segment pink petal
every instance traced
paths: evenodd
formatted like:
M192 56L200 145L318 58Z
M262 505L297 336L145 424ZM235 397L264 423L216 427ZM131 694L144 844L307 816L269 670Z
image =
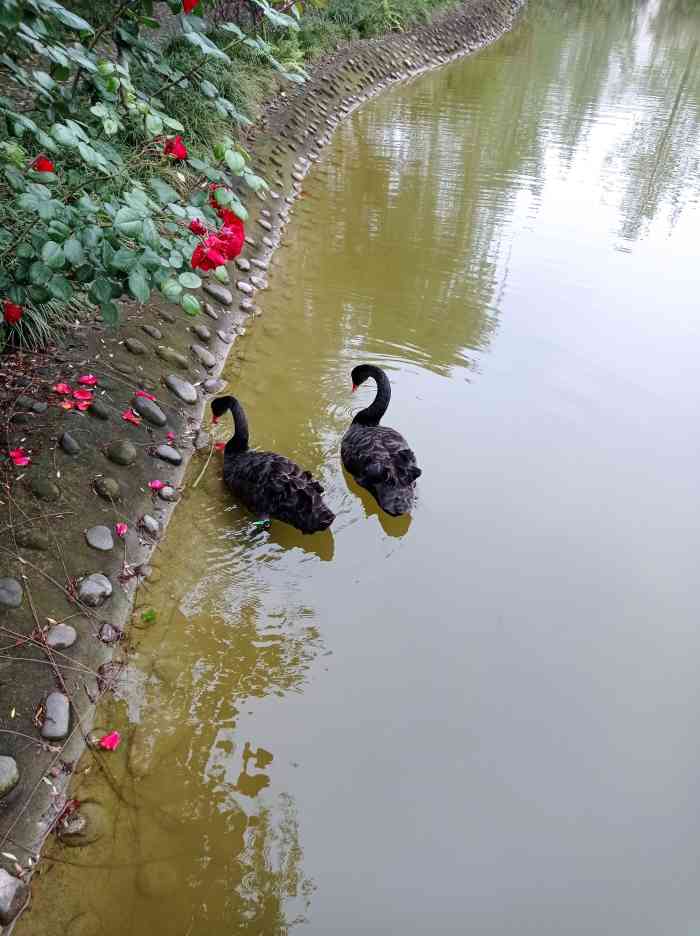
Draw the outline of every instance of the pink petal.
M122 413L122 419L131 423L134 425L139 426L141 423L140 417L130 408Z
M16 467L25 467L31 463L31 459L27 454L24 449L20 448L9 451L9 455L13 463Z
M116 534L120 537L124 537L128 530L128 524L121 522L115 525L115 530Z
M66 383L61 382L53 385L52 389L56 394L66 395L71 394L72 388Z
M88 401L92 400L93 396L93 392L91 390L83 389L73 390L73 398L77 400Z
M113 751L118 747L121 742L121 737L119 731L113 731L99 739L99 747L105 750Z
M176 439L176 435L173 431L169 431L166 437L168 441L173 441Z
M148 485L150 489L154 491L158 491L162 489L166 485L164 481L155 479L155 480L150 481Z
M95 386L98 382L96 376L92 374L81 375L78 379L78 383L81 385L91 387Z
M135 392L135 397L142 397L147 399L151 401L155 401L157 397L143 390L139 390Z
M91 403L91 401L81 401L76 404L76 408L81 411L85 411L90 407Z

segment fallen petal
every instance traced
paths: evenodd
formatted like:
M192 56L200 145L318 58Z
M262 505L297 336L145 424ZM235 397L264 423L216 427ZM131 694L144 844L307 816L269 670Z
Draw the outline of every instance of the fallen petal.
M115 530L116 534L120 537L124 537L128 530L128 524L121 522L115 525Z
M61 402L58 405L65 410L69 410L73 409L74 405L72 401L65 400Z
M81 375L78 379L78 383L81 385L91 387L95 386L98 382L97 377L92 374Z
M72 388L66 383L61 382L53 385L52 390L56 393L62 395L67 395L72 393Z
M118 747L121 742L121 737L119 731L113 731L99 739L99 747L105 750L113 751Z
M92 400L93 396L93 391L86 389L79 389L73 391L73 398L77 400L86 401Z
M155 401L157 397L143 390L137 390L134 395L137 397L145 398L151 401Z
M136 426L138 426L141 424L141 420L139 416L130 408L122 413L122 419L131 423Z
M148 487L153 491L158 491L162 489L162 488L166 486L165 482L156 479L149 482Z
M169 441L173 441L176 439L176 435L173 431L169 431L166 436L167 440Z

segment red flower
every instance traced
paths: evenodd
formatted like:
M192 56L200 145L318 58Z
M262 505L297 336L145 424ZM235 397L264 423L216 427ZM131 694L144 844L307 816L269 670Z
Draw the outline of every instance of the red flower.
M226 257L217 247L218 238L214 235L210 235L203 244L199 244L194 251L191 260L191 265L193 269L201 269L205 271L212 270L226 263Z
M80 401L91 401L93 397L93 391L86 389L79 389L73 391L73 398Z
M9 451L9 455L13 463L16 467L23 467L28 466L31 462L31 458L27 454L23 448L18 448Z
M190 222L189 226L189 230L193 233L197 235L205 235L207 232L207 228L204 224L200 219L195 218Z
M225 243L225 252L228 259L232 260L240 254L243 248L245 237L244 227L240 219L236 219L237 224L233 226L225 226L219 233L219 238Z
M7 324L11 326L18 323L22 317L23 313L22 307L6 299L3 304L4 310L4 319Z
M199 0L183 0L182 7L185 14L191 13L199 4Z
M148 487L153 491L159 491L167 485L161 480L153 480L149 482Z
M78 379L78 384L85 386L92 387L96 385L98 381L96 376L92 374L81 375Z
M72 389L69 384L63 383L58 383L52 386L52 390L56 393L62 395L68 395L72 393Z
M122 413L122 419L129 422L138 427L141 423L139 416L130 408Z
M31 168L37 172L46 172L51 173L55 172L55 166L45 154L39 154L31 165Z
M139 390L134 393L135 397L140 397L145 398L151 401L155 401L157 397L143 390Z
M120 522L115 525L115 531L117 536L121 538L125 536L128 531L128 524Z
M167 140L164 147L164 155L171 156L176 160L184 160L188 157L188 152L181 136L179 135Z
M99 739L99 747L105 750L113 751L118 747L121 741L121 737L119 731L113 731Z

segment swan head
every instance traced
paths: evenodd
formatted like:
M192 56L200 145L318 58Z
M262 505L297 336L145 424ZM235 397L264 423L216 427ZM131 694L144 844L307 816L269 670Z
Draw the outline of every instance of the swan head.
M236 402L235 398L231 396L217 397L211 402L212 418L212 423L217 424L221 416L233 406Z
M365 382L371 375L371 367L368 365L358 365L351 370L352 388L352 392L355 392L361 384Z

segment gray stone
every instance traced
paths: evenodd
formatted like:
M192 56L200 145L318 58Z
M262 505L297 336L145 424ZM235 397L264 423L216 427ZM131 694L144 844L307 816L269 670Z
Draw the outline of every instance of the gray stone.
M263 237L262 241L264 245L271 249L274 249L275 245L274 241L271 238L267 237Z
M190 383L180 378L176 375L171 374L165 377L165 385L180 399L184 402L189 404L193 404L197 402L197 392L194 386Z
M218 378L210 378L203 382L203 387L206 392L210 394L215 394L221 392L227 385L226 381Z
M70 703L68 697L60 691L53 691L47 696L45 704L45 716L41 731L42 737L48 740L60 740L66 737L69 731L70 715Z
M69 455L76 455L80 450L80 445L70 433L64 432L60 439L61 448Z
M31 397L25 395L21 395L16 398L15 403L15 407L20 410L29 411L31 410L34 402Z
M222 285L217 283L205 283L204 288L205 291L222 305L231 305L233 298L231 292Z
M171 324L176 323L176 318L175 314L170 311L166 309L159 309L158 312L159 316L167 322Z
M44 551L48 549L50 545L48 536L36 528L29 527L25 527L17 530L15 535L17 543L21 547L40 551Z
M108 644L116 642L123 638L123 631L115 625L106 621L101 624L99 635L99 639L104 643Z
M235 336L222 330L217 331L217 335L222 342L229 344L233 342Z
M246 272L250 270L251 262L247 259L241 256L236 259L236 264L242 271Z
M29 889L26 884L3 869L0 869L0 922L3 926L11 923L23 908L29 897Z
M165 501L176 501L178 498L178 493L176 489L171 486L167 485L161 489L158 493L160 498Z
M169 445L165 444L160 444L155 451L155 455L159 458L173 465L180 465L182 461L182 455L176 449Z
M110 414L109 410L105 403L98 399L94 399L88 408L88 412L97 418L108 421Z
M110 827L109 821L104 808L98 803L90 800L86 800L80 803L80 808L58 826L57 831L62 843L72 847L79 847L94 843L103 837L108 831Z
M163 336L161 330L155 326L150 324L142 324L141 326L142 330L152 338L156 340L160 340Z
M245 236L245 243L252 247L256 247L257 245L255 240L249 236Z
M257 222L260 227L269 232L273 231L272 230L272 225L267 220L263 218L259 218Z
M268 283L266 278L262 276L253 275L249 278L251 282L257 289L264 290L268 288Z
M95 573L88 576L81 581L78 594L79 598L82 602L90 607L97 607L103 603L112 593L112 585L109 579L101 573Z
M15 787L19 780L19 772L15 759L9 756L0 756L0 799L8 793Z
M167 421L167 417L159 406L153 401L143 396L135 396L132 405L133 409L142 416L146 421L155 426L161 427L165 425Z
M72 626L64 624L58 624L50 628L46 637L46 642L49 647L53 649L66 649L72 646L75 642L77 638L77 631Z
M298 182L303 182L304 178L303 174L299 172L292 172L291 175L294 180Z
M41 500L50 501L55 501L59 499L60 495L60 490L56 484L46 478L37 477L33 479L30 486L33 494Z
M32 411L37 414L42 414L46 412L48 408L48 403L42 401L38 401L32 404Z
M263 208L260 212L261 216L262 216L268 219L272 217L271 213L269 209Z
M201 345L197 344L193 344L190 349L194 355L205 368L210 370L216 365L216 357L207 349Z
M143 530L152 536L157 536L160 531L160 524L156 519L146 514L140 519L140 525Z
M94 482L94 487L98 494L106 500L112 500L117 501L121 499L121 489L118 481L109 477L98 477Z
M255 303L253 299L245 298L240 301L239 307L243 312L252 313L255 309Z
M218 320L219 316L218 314L210 304L205 302L203 307L205 312L208 316L214 320Z
M137 451L134 445L128 440L115 440L109 446L106 453L108 458L113 462L120 465L128 466L134 463L137 457Z
M138 339L131 337L125 339L124 344L127 349L133 354L140 355L147 353L147 348L145 344Z
M210 342L211 336L211 331L205 324L197 323L192 326L192 332L202 341L206 343Z
M155 350L159 357L165 361L184 369L188 368L189 362L185 356L169 347L160 347Z
M267 270L269 266L267 259L254 258L251 260L251 264L263 270Z
M236 286L238 290L249 296L253 293L253 288L250 283L241 280L236 282Z
M112 533L109 527L102 525L98 525L85 531L85 536L88 543L92 548L102 551L110 551L114 546L114 541Z

